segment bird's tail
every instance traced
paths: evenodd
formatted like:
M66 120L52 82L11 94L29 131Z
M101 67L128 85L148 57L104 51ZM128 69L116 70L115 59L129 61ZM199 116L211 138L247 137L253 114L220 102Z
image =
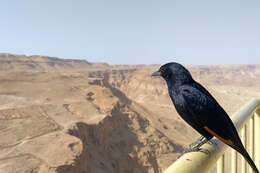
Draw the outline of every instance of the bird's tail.
M244 147L243 147L242 151L241 149L237 150L240 154L242 154L245 159L246 159L248 163L254 171L255 173L259 173L259 172L254 162L251 158L247 152Z

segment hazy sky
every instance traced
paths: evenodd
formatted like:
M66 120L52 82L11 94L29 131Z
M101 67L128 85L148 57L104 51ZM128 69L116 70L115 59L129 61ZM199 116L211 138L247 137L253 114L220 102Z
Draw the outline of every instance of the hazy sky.
M188 64L249 64L260 63L260 0L178 0L91 0L44 0L40 1L34 0L2 0L0 7L0 52L31 55L43 55L54 56L62 58L70 58L85 59L92 62L106 62L112 64L161 64L172 61Z

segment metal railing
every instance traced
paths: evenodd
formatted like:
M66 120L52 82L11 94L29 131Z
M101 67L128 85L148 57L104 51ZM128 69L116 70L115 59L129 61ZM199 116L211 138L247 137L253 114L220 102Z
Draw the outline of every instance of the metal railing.
M225 165L227 158L230 157L226 151L229 147L216 138L211 139L216 145L203 144L202 148L207 149L211 154L207 154L200 152L193 152L187 153L182 156L177 160L169 167L163 173L209 173L213 168L217 167L217 173L224 173L225 167L232 168L227 172L236 173L253 173L253 171L247 163L242 157L238 157L238 155L236 151L232 149L231 153L231 161L229 165ZM258 168L260 170L260 100L256 99L253 99L235 113L231 118L237 129L240 133L241 140ZM242 159L239 162L240 164L238 165L238 158ZM238 167L240 168L238 171Z

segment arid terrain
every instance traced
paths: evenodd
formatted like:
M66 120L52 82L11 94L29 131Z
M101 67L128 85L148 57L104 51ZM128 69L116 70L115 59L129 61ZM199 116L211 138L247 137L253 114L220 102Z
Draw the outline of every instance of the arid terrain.
M168 167L191 142L200 136L178 116L169 98L166 86L163 80L159 78L152 78L151 73L158 69L161 65L138 65L134 66L122 65L111 66L105 63L91 63L84 60L67 60L43 56L32 56L5 54L0 54L0 173L111 173L160 173ZM215 97L230 115L253 97L260 97L260 65L219 65L217 66L186 66L196 80L202 83Z

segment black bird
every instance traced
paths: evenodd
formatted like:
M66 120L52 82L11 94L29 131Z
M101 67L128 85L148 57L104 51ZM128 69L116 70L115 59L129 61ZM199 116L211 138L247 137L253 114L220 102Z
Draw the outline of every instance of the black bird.
M241 141L237 131L232 121L228 115L225 111L208 91L200 84L193 79L189 71L184 67L180 64L174 62L172 63L168 63L160 67L160 69L152 74L152 76L159 76L163 77L167 84L170 97L179 115L191 126L203 136L202 138L195 142L197 145L188 151L202 151L201 146L210 140L214 136L240 153L247 161L253 169L255 173L259 173L259 172L256 166L245 149Z

